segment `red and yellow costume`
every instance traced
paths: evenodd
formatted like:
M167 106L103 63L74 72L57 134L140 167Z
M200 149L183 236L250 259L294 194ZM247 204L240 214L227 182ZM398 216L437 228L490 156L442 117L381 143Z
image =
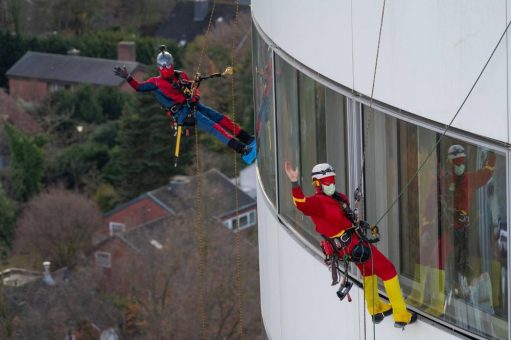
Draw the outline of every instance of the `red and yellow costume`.
M466 246L467 230L469 226L470 216L469 212L473 197L477 190L488 183L492 176L496 162L496 157L494 153L490 152L483 168L470 172L465 171L460 175L452 174L441 179L441 193L444 201L452 202L452 208L448 208L452 213L452 229L445 227L437 241L421 243L420 257L415 266L415 281L412 291L407 300L411 305L420 306L424 304L426 280L429 276L431 301L427 305L426 312L439 317L444 313L445 295L445 266L454 246L455 252L455 270L466 276ZM428 222L422 226L421 238L428 239L427 235L438 228L436 223ZM464 156L452 160L453 165L465 163L465 154ZM434 203L435 197L429 197L431 208L427 209L431 212L436 211ZM454 241L452 236L454 228Z
M396 271L394 265L377 248L370 244L371 254L371 258L363 263L355 263L363 275L364 283L365 297L369 314L373 315L387 312L392 308L395 321L407 324L411 321L412 314L408 312L401 291ZM297 183L293 183L293 187L292 191L293 201L297 208L312 219L316 226L316 231L325 237L330 238L340 237L348 229L352 227L352 222L346 215L345 211L341 208L340 203L331 196L326 195L318 188L316 194L312 196L305 197L301 188ZM388 296L390 301L390 305L380 301L378 293L377 276L382 279ZM358 236L352 232L350 243L342 251L349 254L359 242ZM337 193L343 200L349 204L349 202L345 195Z

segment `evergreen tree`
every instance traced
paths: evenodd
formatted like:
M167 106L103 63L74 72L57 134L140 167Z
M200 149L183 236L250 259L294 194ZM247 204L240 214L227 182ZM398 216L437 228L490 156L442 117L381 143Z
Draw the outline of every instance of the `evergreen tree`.
M23 201L28 200L32 195L36 194L39 190L44 172L44 158L42 150L34 138L28 136L17 130L11 124L5 124L5 130L9 146L10 154L10 181L15 199Z
M190 136L181 138L181 154L178 167L174 167L174 149L175 143L174 130L171 130L168 118L152 95L139 95L138 112L123 115L119 137L120 148L116 151L116 164L110 164L110 175L115 174L111 179L118 186L118 190L127 198L133 197L145 191L154 189L167 183L170 177L178 173L184 173L186 167L193 160L194 146L194 138L192 129Z

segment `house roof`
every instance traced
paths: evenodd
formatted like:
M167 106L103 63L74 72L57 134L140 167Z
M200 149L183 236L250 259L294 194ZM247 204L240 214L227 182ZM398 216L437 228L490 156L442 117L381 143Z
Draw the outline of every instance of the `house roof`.
M6 74L9 77L13 77L35 79L72 84L77 83L82 83L113 86L120 86L125 80L114 75L113 70L114 66L125 65L130 73L145 68L143 64L136 62L123 61L107 59L45 53L29 51L10 68Z
M206 30L209 22L209 18L212 5L205 13L201 13L204 8L198 8L197 12L195 5L201 7L201 2L187 1L182 1L177 3L169 15L156 31L154 35L161 37L178 41L182 40L191 41L198 35L203 34ZM236 12L236 4L216 3L213 15L213 22L217 22L221 19L226 22L232 21ZM238 8L240 13L250 13L250 7L246 5L242 5ZM196 21L193 19L198 15L204 18L202 20Z
M155 190L149 193L174 211L184 213L194 214L196 201L196 187L199 177L201 180L200 184L202 210L204 218L212 218L225 215L236 210L256 205L256 201L247 194L238 188L222 173L216 169L211 169L197 177L187 177L180 180L175 179L166 186ZM236 205L236 191L238 203Z

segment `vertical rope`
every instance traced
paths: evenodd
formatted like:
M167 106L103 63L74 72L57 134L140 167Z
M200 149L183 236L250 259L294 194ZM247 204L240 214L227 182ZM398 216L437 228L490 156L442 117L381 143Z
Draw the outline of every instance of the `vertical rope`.
M244 340L244 323L243 300L243 287L241 257L242 259L241 246L241 237L239 229L240 225L239 220L239 181L237 159L237 153L233 151L234 159L234 175L236 188L235 193L236 214L236 218L238 230L236 233L236 268L237 294L238 301L239 323L238 322L239 339ZM239 6L239 0L236 0L235 5L235 12L234 23L232 27L231 54L231 64L236 71L235 62L235 48L238 28ZM231 99L232 119L235 125L236 123L236 107L235 84L235 72L231 78Z
M368 116L368 122L364 137L362 148L362 161L361 174L360 179L362 179L364 174L365 166L365 155L366 145L368 138L369 129L371 125L369 119L371 119L374 114L373 103L375 83L378 65L381 42L382 30L384 18L386 4L386 0L383 0L383 4L382 9L379 30L377 48L374 69L369 108L370 112ZM373 280L374 272L374 258L372 252L371 245L368 246L371 252L371 280ZM373 286L372 293L372 308L374 314L375 306L375 290ZM372 323L373 331L373 339L377 338L376 337L376 330L374 322ZM378 286L378 282L376 278L376 282L372 284ZM366 304L365 300L365 293L364 296L364 304ZM362 183L358 186L361 187ZM360 208L360 214L362 211ZM366 287L364 287L365 292Z
M199 310L201 321L202 332L201 337L204 340L208 339L206 309L206 265L207 251L205 233L203 226L202 195L202 186L200 159L200 155L199 132L197 127L195 127L195 153L196 158L195 167L196 189L195 205L196 209L195 230L196 237L199 242L199 268L200 274L199 278L200 286L200 305ZM199 73L203 59L208 47L208 39L216 4L216 0L213 0L213 3L209 18L207 29L204 38L204 43L199 56L199 61L196 69L196 73ZM192 94L196 87L196 83L192 87Z

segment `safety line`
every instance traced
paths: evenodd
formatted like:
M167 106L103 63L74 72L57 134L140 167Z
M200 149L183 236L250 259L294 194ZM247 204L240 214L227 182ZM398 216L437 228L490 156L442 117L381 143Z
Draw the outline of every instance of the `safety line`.
M242 268L241 260L242 256L241 249L241 238L239 212L239 183L240 179L238 176L237 153L233 152L234 166L234 174L236 190L235 191L236 217L236 224L238 229L235 240L236 244L236 271L237 289L239 320L238 327L239 335L239 339L244 340L244 320L243 297L243 291ZM234 57L238 26L239 10L239 0L236 0L234 23L232 27L231 52L231 66L235 69L234 65L235 59ZM234 126L236 126L236 108L235 73L231 77L231 98L232 118ZM235 127L233 133L235 134L236 129Z
M436 150L436 149L459 114L468 99L472 93L474 89L487 67L492 58L507 32L511 24L510 20L505 29L501 35L497 43L483 67L461 104L447 126L444 129L440 137L437 137L437 141L425 159L423 160L415 174L409 180L399 194L382 216L377 220L376 225L378 225L381 221L389 212L398 201L408 187L421 171L425 164Z
M203 227L202 194L202 181L201 177L199 132L197 126L195 126L195 148L196 166L195 170L196 186L196 200L195 204L196 208L195 233L199 241L199 270L200 274L199 278L200 286L200 312L202 332L202 339L204 340L208 339L207 328L206 305L206 277L205 273L206 269L207 249L205 236L205 232ZM208 39L216 4L215 0L213 2L207 28L204 37L204 43L199 56L199 61L197 65L196 74L198 74L200 70L204 56L208 48ZM192 96L196 87L192 85Z
M370 110L370 115L368 116L368 120L372 118L374 111L373 107L373 103L375 84L378 65L381 42L382 31L386 4L386 0L383 0L379 30L377 47L374 68L372 85L371 90L369 110ZM370 121L368 121L368 128L365 129L366 132L364 136L362 148L362 160L361 173L360 180L362 181L364 177L365 167L365 154L366 144L368 139L368 135L369 131ZM373 280L374 272L374 258L372 253L371 244L369 244L370 253L371 259L371 280ZM373 286L372 293L372 309L374 314L375 308L375 290ZM376 339L376 326L374 322L372 322L373 334L373 340ZM365 321L366 317L364 312L364 334L366 337L366 330ZM364 308L366 303L365 292L366 287L364 285ZM378 287L378 281L376 278L376 282L372 284L377 286ZM362 183L360 183L358 187L362 190ZM361 208L358 212L362 213ZM378 291L377 287L376 291Z

